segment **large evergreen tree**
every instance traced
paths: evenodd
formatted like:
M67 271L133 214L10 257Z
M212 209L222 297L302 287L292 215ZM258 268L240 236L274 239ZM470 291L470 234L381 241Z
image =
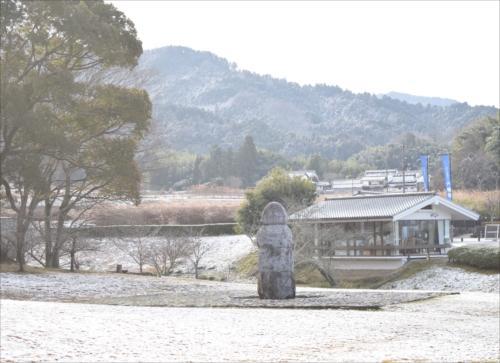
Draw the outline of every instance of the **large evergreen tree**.
M202 179L202 172L200 167L203 159L202 158L201 156L196 156L196 158L194 162L193 168L192 183L196 185L201 183Z
M248 135L245 138L244 142L240 148L238 153L237 162L240 177L244 186L250 186L254 184L258 177L257 172L257 156L258 158L257 150L252 137Z
M97 71L103 71L112 67L135 67L142 50L133 23L112 5L99 1L27 1L1 0L0 6L2 47L0 52L1 70L1 98L0 153L1 183L11 207L17 214L15 241L20 270L24 268L25 238L35 210L39 203L44 202L47 229L45 233L47 264L57 267L62 225L70 210L83 199L100 195L138 200L140 175L134 161L135 151L148 126L151 110L148 95L144 91L95 82ZM54 243L51 229L55 213L58 224ZM56 213L51 212L56 199L62 199Z
M494 118L488 117L483 119L478 120L470 126L466 128L454 139L452 157L452 166L454 173L454 183L459 187L469 189L494 189L498 187L500 172L500 121L499 117Z

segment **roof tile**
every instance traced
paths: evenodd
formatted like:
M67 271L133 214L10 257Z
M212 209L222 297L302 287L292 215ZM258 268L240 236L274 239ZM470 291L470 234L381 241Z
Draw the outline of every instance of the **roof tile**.
M395 215L433 197L434 193L409 193L405 194L366 195L340 198L332 198L311 206L290 216L289 221L331 219L344 220L366 218L391 218Z

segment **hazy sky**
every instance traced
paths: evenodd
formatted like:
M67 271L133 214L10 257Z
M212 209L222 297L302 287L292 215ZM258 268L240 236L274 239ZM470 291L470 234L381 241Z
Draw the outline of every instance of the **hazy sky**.
M451 98L474 105L481 104L499 106L500 90L500 14L499 1L390 2L283 2L246 1L226 2L112 1L112 3L134 21L144 48L149 49L170 45L179 45L212 52L237 64L239 68L304 84L327 83L357 92L383 93L397 91L419 95Z

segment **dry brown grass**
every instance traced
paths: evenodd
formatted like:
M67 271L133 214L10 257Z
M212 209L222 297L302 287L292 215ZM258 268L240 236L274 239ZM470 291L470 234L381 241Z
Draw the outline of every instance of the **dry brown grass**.
M100 226L111 225L149 225L172 224L199 224L222 223L230 223L234 222L237 210L243 201L237 199L231 200L189 199L184 200L180 199L179 200L146 202L138 206L126 205L109 204L101 206L93 212L92 219L95 224Z
M475 211L488 220L500 220L500 191L488 191L466 190L458 190L453 192L453 202Z

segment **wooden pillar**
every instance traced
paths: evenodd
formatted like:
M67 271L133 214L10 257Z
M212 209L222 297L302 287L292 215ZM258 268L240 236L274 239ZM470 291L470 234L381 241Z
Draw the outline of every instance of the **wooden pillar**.
M381 245L382 249L381 250L381 254L383 257L386 253L387 252L383 249L384 245L383 230L383 222L380 222L380 227L379 231L380 235Z
M376 247L376 222L372 222L373 226L373 246ZM370 254L370 255L374 255L375 254L376 256L376 249L373 249Z

